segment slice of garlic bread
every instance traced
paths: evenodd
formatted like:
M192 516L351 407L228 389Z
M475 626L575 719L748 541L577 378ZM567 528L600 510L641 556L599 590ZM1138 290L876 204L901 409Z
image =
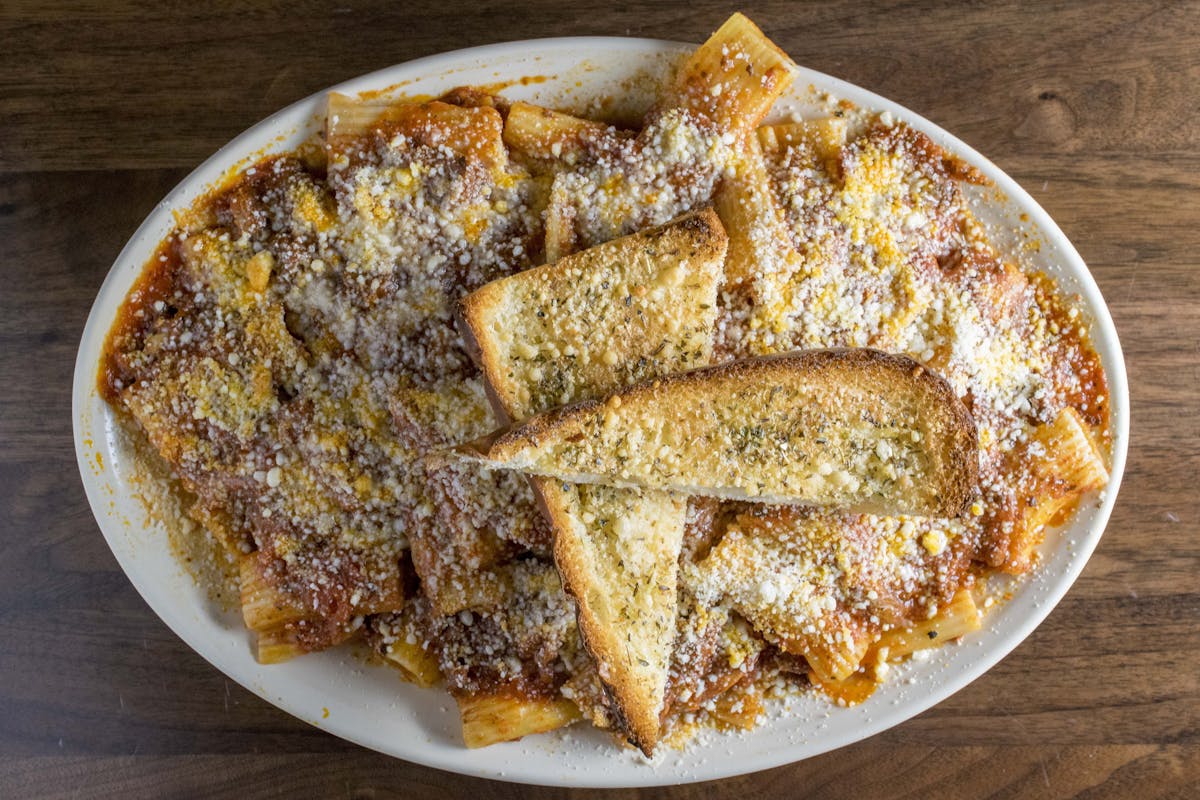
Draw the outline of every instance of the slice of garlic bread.
M650 756L660 737L660 723L676 633L678 563L687 511L687 497L667 492L569 483L533 476L532 483L554 531L554 557L565 586L577 601L578 625L610 699L617 726L633 744Z
M723 265L728 239L716 213L708 208L662 225L576 253L553 264L527 270L485 285L462 300L459 309L469 349L482 370L498 409L511 419L522 419L554 407L603 394L643 380L708 364L711 353L717 288L723 278Z
M708 210L565 257L553 265L532 269L486 285L461 301L460 316L470 351L482 370L498 415L511 420L524 419L552 407L605 394L639 381L704 365L711 355L717 289L722 279L727 238L714 211ZM531 480L554 533L554 556L565 586L577 599L579 627L614 707L617 722L629 740L649 755L657 745L676 628L677 566L686 516L687 498L663 491L575 485L537 476Z
M741 361L646 382L601 399L553 410L463 448L490 464L571 482L640 487L724 498L812 505L876 513L952 517L962 514L976 494L979 465L977 434L972 416L947 382L910 358L864 349L808 351Z

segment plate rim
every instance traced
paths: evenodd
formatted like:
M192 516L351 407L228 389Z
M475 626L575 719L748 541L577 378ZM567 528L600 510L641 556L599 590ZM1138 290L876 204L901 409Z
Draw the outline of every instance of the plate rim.
M173 187L139 225L118 254L97 291L82 333L73 375L72 412L76 460L93 516L121 569L156 616L191 649L222 674L293 717L359 745L396 758L465 775L536 785L623 788L689 783L725 778L798 762L872 737L928 710L971 683L1002 660L1040 625L1077 581L1107 527L1123 476L1129 445L1130 412L1127 369L1116 328L1093 274L1069 239L1040 204L1009 175L961 139L908 108L847 81L801 66L796 77L842 96L853 95L860 107L889 112L930 136L969 163L981 167L1013 204L1030 214L1030 222L1055 248L1091 313L1093 343L1103 362L1110 395L1111 477L1092 521L1075 545L1066 570L1053 576L1044 598L1018 625L1006 627L986 649L986 656L956 673L950 682L932 685L888 716L886 722L864 725L865 733L843 741L835 740L808 746L802 755L788 756L788 750L730 758L689 776L663 769L633 769L613 755L613 774L584 783L564 775L514 773L473 765L465 748L458 759L422 756L418 751L397 753L362 735L353 721L329 720L317 725L286 698L274 696L217 653L206 651L177 616L150 599L149 579L128 561L102 508L104 500L85 441L96 435L87 407L94 394L99 362L91 357L94 343L104 341L112 318L99 318L116 293L118 307L131 286L123 274L131 268L136 276L144 264L129 265L134 251L158 227L163 215L182 209L213 186L199 179L232 155L235 167L270 149L246 147L288 117L332 92L362 92L400 70L413 73L413 79L447 72L447 67L500 55L509 58L516 50L538 55L557 49L588 53L584 58L619 50L668 55L695 48L697 44L641 37L587 36L518 40L442 52L385 67L310 94L269 115L242 132L205 159Z

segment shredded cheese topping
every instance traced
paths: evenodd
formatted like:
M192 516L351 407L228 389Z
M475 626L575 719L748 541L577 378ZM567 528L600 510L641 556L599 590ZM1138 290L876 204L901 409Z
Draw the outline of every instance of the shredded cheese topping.
M502 113L491 102L410 104L355 135L331 139L324 177L292 156L260 163L210 201L172 236L129 301L111 341L105 377L108 396L131 416L192 498L190 513L232 552L254 560L265 582L306 613L288 629L302 651L327 647L365 625L386 644L404 640L433 654L452 691L462 696L504 688L572 698L599 725L614 722L575 629L572 606L549 562L548 534L522 477L430 461L430 452L480 436L494 425L481 380L454 325L454 305L465 293L500 277L706 206L744 168L748 150L718 121L682 107L660 110L636 137L589 123L586 147L530 155L504 147ZM677 713L691 713L759 674L790 669L786 656L804 657L817 679L842 679L882 632L936 615L983 567L1028 568L1029 526L1052 521L1028 501L1034 489L1063 503L1103 483L1104 467L1091 436L1107 436L1104 378L1081 315L1045 276L1027 274L994 249L959 183L973 174L905 124L880 116L858 130L831 122L815 137L763 131L764 201L779 213L744 232L757 253L755 271L724 288L715 310L718 360L815 347L868 346L908 354L946 377L969 406L981 431L983 495L964 520L897 519L812 511L700 513L686 549L680 625L668 694ZM590 341L584 319L555 311L552 328L509 338L538 393L516 400L531 409L555 405L574 392L553 382L555 360L586 357L610 374L626 369L618 350ZM685 364L708 360L692 330L670 331L670 319L654 321ZM691 286L686 270L676 270L628 291ZM901 463L902 451L863 455L863 463ZM1074 469L1062 470L1046 443L1072 453ZM726 48L721 55L730 70L747 58ZM754 430L729 431L729 447Z

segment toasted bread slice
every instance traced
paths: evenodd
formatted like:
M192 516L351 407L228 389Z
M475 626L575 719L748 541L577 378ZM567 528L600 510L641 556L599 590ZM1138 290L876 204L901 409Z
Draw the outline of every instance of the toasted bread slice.
M666 377L617 392L606 400L593 400L546 413L462 448L490 464L572 482L650 488L731 499L823 506L875 513L954 517L970 506L978 479L978 442L973 418L947 382L910 358L864 349L808 351L743 361Z
M576 599L578 624L586 647L596 663L597 673L610 698L617 726L631 742L649 756L657 745L676 630L678 563L687 511L687 498L667 492L573 484L536 476L531 479L554 533L554 557L565 587Z
M469 348L483 373L499 417L521 419L561 404L602 395L635 382L706 364L711 354L717 288L720 283L727 239L715 213L708 210L565 257L555 264L526 271L486 285L461 301L460 316ZM686 515L686 498L661 491L575 485L536 476L532 482L554 532L554 556L565 586L577 599L579 628L613 703L617 723L631 741L649 755L657 744L676 627L677 567Z
M715 212L707 208L662 225L576 253L554 264L527 270L488 284L461 300L459 309L470 351L480 366L498 409L511 419L523 419L550 408L593 397L654 377L708 364L716 312L716 290L722 278L728 238Z

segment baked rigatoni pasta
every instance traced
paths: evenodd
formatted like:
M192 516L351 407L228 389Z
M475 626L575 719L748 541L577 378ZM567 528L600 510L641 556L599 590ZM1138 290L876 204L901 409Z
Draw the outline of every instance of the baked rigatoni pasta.
M873 348L914 360L944 381L978 428L978 479L953 518L904 516L667 496L681 539L674 628L658 723L663 742L679 742L697 721L742 729L756 723L770 690L815 688L842 704L862 702L911 653L968 635L980 626L989 576L1033 571L1044 533L1107 482L1108 404L1104 375L1076 305L1047 277L1027 271L976 222L964 187L981 176L902 121L832 102L812 120L770 115L795 72L790 60L743 16L737 14L669 77L640 126L506 99L499 90L465 87L434 99L331 96L321 147L262 160L219 187L180 220L132 292L110 337L100 378L104 395L175 477L182 507L240 569L242 612L262 663L275 663L363 637L400 679L448 690L462 713L464 743L481 746L584 721L625 734L627 726L577 620L578 606L552 557L561 543L524 476L448 461L444 453L497 427L488 389L461 336L456 313L465 295L505 279L710 207L717 208L730 242L709 313L713 342L655 372L662 352L613 347L610 368L639 380L696 366L822 348ZM584 381L558 396L505 412L520 417L617 388ZM609 520L582 510L572 517L587 535ZM552 360L582 364L583 351L562 346ZM637 304L685 320L647 293Z

